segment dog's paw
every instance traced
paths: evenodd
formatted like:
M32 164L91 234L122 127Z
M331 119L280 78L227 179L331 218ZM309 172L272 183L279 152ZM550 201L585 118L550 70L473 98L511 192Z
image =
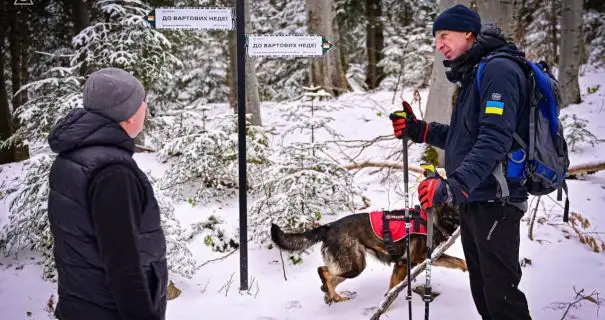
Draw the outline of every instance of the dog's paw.
M340 294L336 294L332 297L330 297L327 293L324 297L324 302L329 305L336 302L341 302L348 301L355 298L357 293L353 292L345 291L343 292L344 296Z

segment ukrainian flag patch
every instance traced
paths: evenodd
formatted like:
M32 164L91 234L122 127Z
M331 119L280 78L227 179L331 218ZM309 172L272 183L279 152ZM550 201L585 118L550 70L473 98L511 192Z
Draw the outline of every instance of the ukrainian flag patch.
M486 104L485 113L486 114L503 115L504 103L501 101L488 100Z

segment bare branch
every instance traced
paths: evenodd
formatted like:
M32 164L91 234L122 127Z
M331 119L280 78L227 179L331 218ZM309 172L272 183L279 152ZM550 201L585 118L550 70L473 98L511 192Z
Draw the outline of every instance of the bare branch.
M284 259L283 261L283 256L281 248L279 249L281 262L282 265L283 275L286 282L287 280L285 268Z
M200 268L208 264L209 263L216 261L222 260L228 257L237 251L239 250L237 249L235 249L233 250L227 254L223 256L217 258L211 259L199 265L198 268Z
M582 301L588 301L597 304L597 318L599 312L600 306L603 301L600 298L598 292L594 291L589 295L583 295L584 289L583 289L578 292L574 286L574 291L576 294L575 300L571 302L567 303L567 306L561 318L561 320L565 319L570 309L573 307L579 306Z
M143 146L139 145L135 145L135 153L146 152L152 152L150 153L156 152L156 150Z
M225 290L225 296L226 298L230 287L233 282L233 277L235 273L232 273L230 278L221 288L218 292L220 293L223 290Z
M529 228L528 233L528 235L529 239L533 241L534 240L533 233L533 229L535 221L537 215L537 211L541 201L540 202L541 196L540 196L536 198L536 204L534 209L531 215Z

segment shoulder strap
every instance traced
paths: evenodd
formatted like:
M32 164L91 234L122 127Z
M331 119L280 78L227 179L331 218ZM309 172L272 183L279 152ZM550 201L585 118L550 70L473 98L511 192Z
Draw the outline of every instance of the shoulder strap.
M525 61L520 57L505 53L496 53L484 57L476 68L476 73L475 77L477 89L478 93L480 93L481 87L481 76L482 78L484 68L488 61L494 58L500 57L509 59L515 62L520 66L524 73L528 76L528 72L531 67L527 65ZM512 134L514 139L522 148L526 149L529 145L518 135L517 131ZM531 95L530 89L528 90L528 94ZM530 88L532 87L529 84L528 86Z
M518 64L526 75L528 75L528 66L525 61L519 57L504 53L496 53L484 57L476 68L475 80L478 94L481 92L481 81L485 65L492 59L499 57L510 59ZM498 197L505 203L509 201L510 193L504 172L504 166L502 160L496 164L496 166L492 173L499 186ZM523 149L527 149L528 145L523 140L516 131L512 134L514 139Z
M483 76L483 71L486 63L495 58L505 58L513 61L517 63L521 68L524 73L528 76L531 71L531 66L529 66L524 58L512 54L500 52L501 53L494 53L486 56L482 59L477 68L476 73L476 84L478 89L480 89L480 83L482 74Z

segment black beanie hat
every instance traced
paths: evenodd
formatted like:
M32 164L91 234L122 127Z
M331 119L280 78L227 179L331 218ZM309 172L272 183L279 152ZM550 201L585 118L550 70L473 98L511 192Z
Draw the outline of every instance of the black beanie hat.
M437 30L448 30L464 32L470 32L479 33L481 29L481 20L479 14L468 7L460 4L459 4L443 11L436 19L433 25L433 37Z

